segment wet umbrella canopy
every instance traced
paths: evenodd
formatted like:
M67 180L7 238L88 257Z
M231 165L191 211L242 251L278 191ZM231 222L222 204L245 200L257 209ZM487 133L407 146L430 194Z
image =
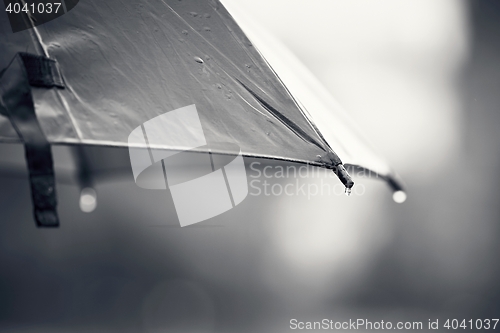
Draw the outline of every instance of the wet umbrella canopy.
M305 163L334 170L348 190L354 185L344 166L367 170L387 181L397 194L394 199L401 202L401 188L390 168L371 150L350 120L330 96L289 54L270 41L235 11L230 13L217 1L182 1L176 0L141 2L105 1L81 1L74 9L52 21L15 33L7 20L0 21L0 68L4 69L0 78L0 90L2 97L0 124L0 142L21 142L25 144L37 221L41 225L58 225L57 216L45 216L46 210L55 214L54 188L50 144L59 144L127 147L130 133L144 122L170 111L190 105L196 105L208 147L221 142L230 142L238 145L243 155ZM191 148L160 143L155 148L169 150L182 150ZM228 153L222 149L213 148L212 153ZM26 22L33 23L33 18L24 17ZM199 147L199 151L208 152L207 148Z

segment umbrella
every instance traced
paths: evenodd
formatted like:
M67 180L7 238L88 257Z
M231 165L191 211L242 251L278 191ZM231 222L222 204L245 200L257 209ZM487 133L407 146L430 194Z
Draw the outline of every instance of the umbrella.
M0 66L3 70L0 75L0 142L22 142L25 146L35 216L38 226L57 226L56 197L51 145L73 145L79 147L79 181L84 188L91 184L92 173L81 146L128 147L130 134L144 123L169 111L192 105L196 106L207 144L196 148L197 152L221 154L232 153L217 144L223 142L235 143L244 156L304 163L333 170L349 192L354 183L346 169L369 171L370 175L386 180L395 193L395 201L402 201L404 193L396 175L368 145L347 115L312 76L287 52L270 41L234 9L230 14L219 1L163 0L137 3L112 0L106 2L89 0L79 3L72 1L65 14L53 19L23 12L11 14L10 21L3 19L0 23ZM169 151L192 149L181 145L158 143L154 149ZM176 133L189 133L179 122Z

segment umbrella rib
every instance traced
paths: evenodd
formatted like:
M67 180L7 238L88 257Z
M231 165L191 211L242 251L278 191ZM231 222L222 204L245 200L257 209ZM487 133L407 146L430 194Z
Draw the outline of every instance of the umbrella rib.
M315 140L304 131L300 127L295 124L283 114L277 110L272 106L260 97L243 83L237 79L235 80L240 83L259 103L263 108L267 111L276 119L297 136L306 142L310 143L316 146L322 150L327 151L324 146L323 146Z

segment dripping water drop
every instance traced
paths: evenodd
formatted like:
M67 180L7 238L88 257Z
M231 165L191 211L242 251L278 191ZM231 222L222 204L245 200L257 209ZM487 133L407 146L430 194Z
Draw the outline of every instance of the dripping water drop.
M406 201L407 197L406 193L404 191L400 190L393 193L393 200L397 203L402 203Z
M79 202L80 208L83 212L88 213L94 211L97 205L97 196L96 191L92 188L88 187L83 189L82 189Z
M352 191L352 188L350 188L346 187L345 190L345 194L348 196L350 196Z

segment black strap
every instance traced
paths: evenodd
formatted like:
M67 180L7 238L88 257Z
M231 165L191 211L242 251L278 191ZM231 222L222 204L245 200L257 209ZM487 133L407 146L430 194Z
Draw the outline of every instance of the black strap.
M28 77L29 83L31 86L38 87L50 88L55 87L60 88L64 88L62 77L60 74L56 61L43 56L35 55L27 53L19 53L23 61Z
M56 207L57 203L55 187L55 181L52 155L50 145L45 136L36 116L30 85L41 87L63 87L62 80L54 60L43 57L18 52L7 68L0 72L0 113L9 118L16 131L24 143L30 181L35 220L39 227L57 227L59 223Z

